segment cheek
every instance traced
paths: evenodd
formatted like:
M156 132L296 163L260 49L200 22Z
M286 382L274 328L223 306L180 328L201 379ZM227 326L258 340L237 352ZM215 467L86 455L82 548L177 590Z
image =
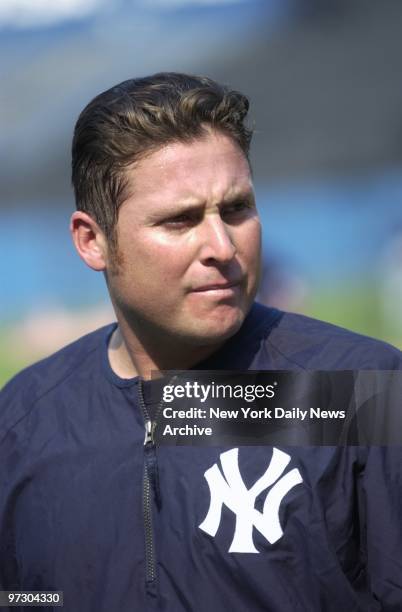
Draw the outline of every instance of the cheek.
M189 255L185 245L181 244L179 240L156 239L153 237L140 241L132 250L130 259L132 265L136 266L137 270L134 276L140 277L150 285L158 285L161 289L161 284L165 281L181 278L185 272L188 265Z
M247 225L247 227L243 227L238 238L238 247L245 261L250 264L258 265L261 255L261 225L259 219L252 219Z

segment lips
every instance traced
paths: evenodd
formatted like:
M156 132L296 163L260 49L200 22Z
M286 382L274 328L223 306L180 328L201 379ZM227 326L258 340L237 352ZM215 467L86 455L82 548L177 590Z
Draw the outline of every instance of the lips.
M204 285L195 289L192 290L195 292L204 292L218 290L223 290L231 288L236 286L240 284L241 280L238 280L234 281L229 281L221 283L213 283L206 285Z

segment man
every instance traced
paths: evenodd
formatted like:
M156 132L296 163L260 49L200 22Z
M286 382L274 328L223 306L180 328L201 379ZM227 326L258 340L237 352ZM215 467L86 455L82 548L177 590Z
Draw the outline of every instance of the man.
M185 611L369 611L402 609L400 490L401 467L399 449L323 447L274 448L261 446L235 448L154 446L153 428L161 408L158 384L149 380L153 370L400 370L401 354L390 346L320 322L253 304L258 284L260 257L260 228L248 156L251 133L245 126L248 104L246 97L203 77L164 73L145 78L127 81L97 96L81 113L74 133L72 174L77 206L70 225L75 246L87 266L104 273L118 323L86 336L17 376L4 388L1 408L0 587L7 590L64 591L64 608L70 612Z

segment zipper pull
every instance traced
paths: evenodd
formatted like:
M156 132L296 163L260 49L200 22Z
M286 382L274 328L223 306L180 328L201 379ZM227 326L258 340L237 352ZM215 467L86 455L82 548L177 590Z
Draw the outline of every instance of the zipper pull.
M159 473L154 438L154 433L157 423L150 420L145 421L145 436L144 443L147 465L147 469L150 485L154 492L156 504L160 511L162 504L159 477Z
M157 425L156 421L147 420L145 423L145 431L144 446L145 446L149 444L155 445L154 434Z
M145 423L145 431L144 446L148 445L153 443L153 428L154 430L153 424L151 420L147 420Z

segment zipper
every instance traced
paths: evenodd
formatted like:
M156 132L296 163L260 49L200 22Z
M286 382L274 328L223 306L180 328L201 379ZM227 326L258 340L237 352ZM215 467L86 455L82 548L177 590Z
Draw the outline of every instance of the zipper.
M143 492L143 510L145 533L145 541L146 583L153 583L156 577L155 560L154 542L152 522L152 512L151 499L150 482L148 476L146 464L144 467Z
M144 446L144 451L145 455L144 460L143 491L143 512L145 539L145 567L146 565L145 578L147 584L154 583L156 576L156 569L155 554L154 537L152 519L152 505L151 484L149 476L148 463L147 459L150 451L152 451L154 446L153 433L154 428L143 397L142 381L140 379L139 384L139 401L144 420L145 431Z
M161 500L157 459L156 455L155 434L158 417L164 405L163 400L160 401L156 411L154 420L151 419L145 403L143 393L142 380L140 379L138 385L138 389L139 401L144 421L145 432L144 441L144 466L143 489L143 512L145 536L146 578L146 583L151 586L156 584L156 564L154 534L152 516L152 493L154 493L156 504L159 510L161 507ZM173 382L178 376L174 376L170 382Z

